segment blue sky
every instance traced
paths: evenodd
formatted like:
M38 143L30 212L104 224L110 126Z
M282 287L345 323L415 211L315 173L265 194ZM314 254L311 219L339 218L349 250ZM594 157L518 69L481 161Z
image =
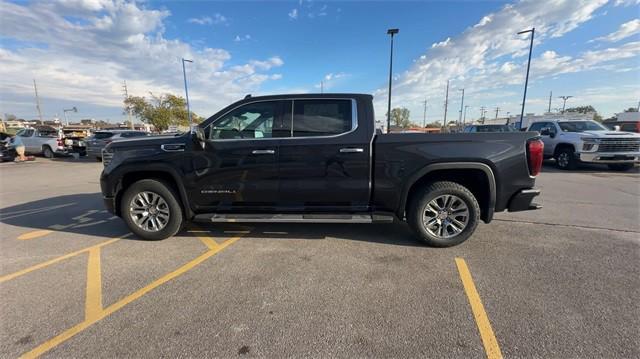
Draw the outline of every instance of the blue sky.
M77 118L123 120L121 82L126 79L131 94L144 95L171 92L183 95L180 56L194 59L189 71L191 106L199 115L208 116L247 93L260 94L320 91L319 84L323 80L325 92L361 92L374 94L377 117L384 117L388 68L389 40L385 29L395 26L401 29L395 40L393 104L410 108L413 122L422 123L423 100L428 100L427 122L443 119L446 79L451 81L449 115L458 118L461 88L465 88L468 119L479 118L481 105L489 109L492 115L499 106L502 114L519 112L528 47L528 37L515 35L517 31L533 26L537 29L526 112L545 112L550 90L554 93L552 108L561 106L558 95L573 95L567 106L590 104L606 116L637 104L640 99L640 7L638 0L458 1L365 2L309 1L248 2L180 1L63 0L0 2L0 111L28 118L36 117L32 84L34 77L38 82L45 117L53 117L67 107L78 106Z

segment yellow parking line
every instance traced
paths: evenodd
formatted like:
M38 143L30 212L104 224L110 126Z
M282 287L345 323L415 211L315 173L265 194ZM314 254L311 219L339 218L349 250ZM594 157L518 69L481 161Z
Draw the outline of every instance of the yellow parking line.
M89 247L67 254L35 265L13 273L2 276L0 276L0 283L7 281L31 272L48 266L90 250L94 248L99 248L107 245L117 241L128 236L130 234L125 234L127 235L120 236L93 246Z
M175 270L159 278L150 284L125 297L101 311L94 316L87 315L84 322L78 324L55 337L45 342L28 352L22 355L21 358L36 358L46 352L76 335L97 322L102 319L126 306L128 304L140 298L152 290L192 269L210 257L218 253L242 237L238 236L227 240L215 248L211 249Z
M463 258L454 258L467 296L483 343L486 355L488 359L494 359L503 358L496 338L493 331L488 317L485 311L479 295L477 291L469 270Z
M87 269L86 298L85 305L85 320L91 320L97 318L99 318L103 310L102 303L101 263L100 247L89 249L89 255Z
M49 234L53 232L52 230L35 230L37 231L33 231L27 232L17 237L18 240L28 240L38 238Z

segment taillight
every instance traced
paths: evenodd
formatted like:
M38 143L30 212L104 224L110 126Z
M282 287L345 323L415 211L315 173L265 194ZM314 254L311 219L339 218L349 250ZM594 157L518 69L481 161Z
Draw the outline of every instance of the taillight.
M636 132L639 133L640 133L640 121L636 122Z
M64 147L64 141L61 139L57 139L57 146L60 147Z
M532 139L527 142L527 154L529 170L531 176L536 176L540 173L542 165L543 160L543 156L544 144L540 139Z

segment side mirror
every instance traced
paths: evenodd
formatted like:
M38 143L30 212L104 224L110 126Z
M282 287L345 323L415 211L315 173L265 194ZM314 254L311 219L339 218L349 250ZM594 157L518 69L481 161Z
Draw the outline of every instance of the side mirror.
M551 132L549 128L547 127L540 129L540 134L543 136L551 136Z
M190 133L191 133L192 139L196 142L204 149L206 144L205 140L206 140L204 131L200 126L196 125L192 125Z

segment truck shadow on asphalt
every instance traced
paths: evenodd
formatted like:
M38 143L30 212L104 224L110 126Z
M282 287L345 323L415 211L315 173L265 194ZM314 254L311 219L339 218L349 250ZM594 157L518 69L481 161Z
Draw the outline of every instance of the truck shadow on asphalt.
M118 218L107 212L104 208L101 195L97 193L83 193L53 197L2 208L0 210L0 223L36 230L47 230L109 238L121 235L128 232L126 225Z
M103 208L101 193L84 193L46 198L0 209L0 222L6 224L31 230L43 230L107 238L112 238L128 233L128 228L120 218L109 213ZM215 237L229 237L240 235L249 239L292 239L321 240L332 238L405 246L423 247L405 223L381 224L343 224L297 223L192 223L183 231L177 237L196 237L199 230L205 230ZM129 239L138 240L134 235Z

